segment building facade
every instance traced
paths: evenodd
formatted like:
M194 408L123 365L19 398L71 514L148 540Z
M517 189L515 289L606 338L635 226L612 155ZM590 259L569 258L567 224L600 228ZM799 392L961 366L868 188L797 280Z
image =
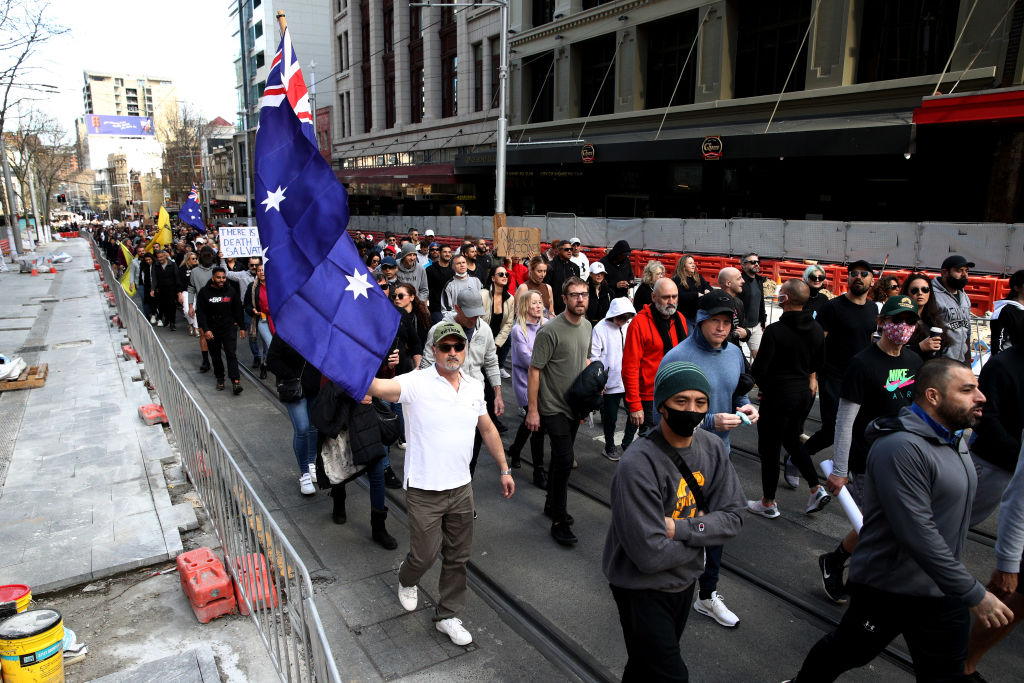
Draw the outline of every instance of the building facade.
M166 134L177 118L178 112L176 87L170 79L129 73L112 73L83 71L83 110L86 115L150 118L158 141L165 142Z
M514 0L510 2L509 134L506 212L515 216L559 212L608 217L772 217L793 219L1011 221L1024 219L1018 168L1024 151L1021 37L1024 5L1006 0L979 3L963 0ZM337 0L334 49L338 99L334 120L334 163L339 177L350 186L354 213L413 214L493 213L499 11L484 7L414 8L402 0Z

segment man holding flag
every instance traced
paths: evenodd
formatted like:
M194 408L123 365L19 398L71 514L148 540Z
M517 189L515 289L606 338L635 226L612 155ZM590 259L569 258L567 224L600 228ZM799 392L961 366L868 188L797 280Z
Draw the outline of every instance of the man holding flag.
M169 215L162 205L159 210L158 221L158 229L155 235L145 247L146 252L153 252L154 248L159 249L165 248L172 242L173 238L172 232L170 228Z

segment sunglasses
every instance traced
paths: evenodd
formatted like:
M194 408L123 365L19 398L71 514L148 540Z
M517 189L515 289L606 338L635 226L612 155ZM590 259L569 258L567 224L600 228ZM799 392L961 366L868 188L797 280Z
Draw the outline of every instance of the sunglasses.
M887 288L889 290L897 290L901 287L900 286L899 284L893 283L894 284L890 284Z
M873 275L872 274L871 271L859 270L852 270L848 272L848 277L856 277L865 278Z
M750 260L743 262L746 264L753 265L757 265L759 264L759 260Z
M466 346L464 342L458 342L454 343L440 343L435 345L442 353L448 353L453 350L457 352L462 352Z
M826 280L826 277L821 275L812 275L807 278L809 281L816 282L822 282Z
M909 294L913 295L922 294L927 294L931 291L929 286L923 286L921 287L913 287L908 290Z
M495 272L495 276L504 278L507 277L508 277L508 273L500 272L496 273Z
M398 293L391 296L391 299L395 301L406 298L410 295L408 295L404 293Z

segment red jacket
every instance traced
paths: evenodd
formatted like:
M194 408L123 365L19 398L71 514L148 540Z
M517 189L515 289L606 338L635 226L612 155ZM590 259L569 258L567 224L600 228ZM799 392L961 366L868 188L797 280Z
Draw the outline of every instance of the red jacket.
M656 328L652 317L650 304L642 308L629 324L623 352L622 367L622 377L625 390L625 398L630 413L642 410L641 401L653 401L654 382L657 371L665 351L661 336ZM670 325L669 332L674 346L684 340L677 338L675 325ZM688 333L685 320L679 312L675 313L681 322L684 333Z

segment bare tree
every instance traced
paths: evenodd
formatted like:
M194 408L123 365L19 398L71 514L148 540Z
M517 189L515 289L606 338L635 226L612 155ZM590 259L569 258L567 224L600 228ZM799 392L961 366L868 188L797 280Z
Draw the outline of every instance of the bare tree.
M164 146L163 161L163 187L169 194L171 204L180 206L185 200L193 184L201 185L201 144L206 124L197 110L187 103L180 103L177 119L172 122L167 131L167 139Z
M33 58L42 44L55 37L66 33L68 29L50 21L49 0L0 0L0 137L3 133L10 108L23 101L32 99L50 87L32 80L39 67L33 65ZM9 206L9 192L2 195L9 226L15 225L11 219L15 207ZM13 229L16 250L23 251L20 230Z
M39 219L46 223L50 212L51 202L59 185L69 179L74 170L73 160L74 148L67 140L67 132L56 118L32 108L21 117L17 132L7 136L12 170L22 187L22 196L27 197L26 188L29 184L29 174L33 175L37 192Z

